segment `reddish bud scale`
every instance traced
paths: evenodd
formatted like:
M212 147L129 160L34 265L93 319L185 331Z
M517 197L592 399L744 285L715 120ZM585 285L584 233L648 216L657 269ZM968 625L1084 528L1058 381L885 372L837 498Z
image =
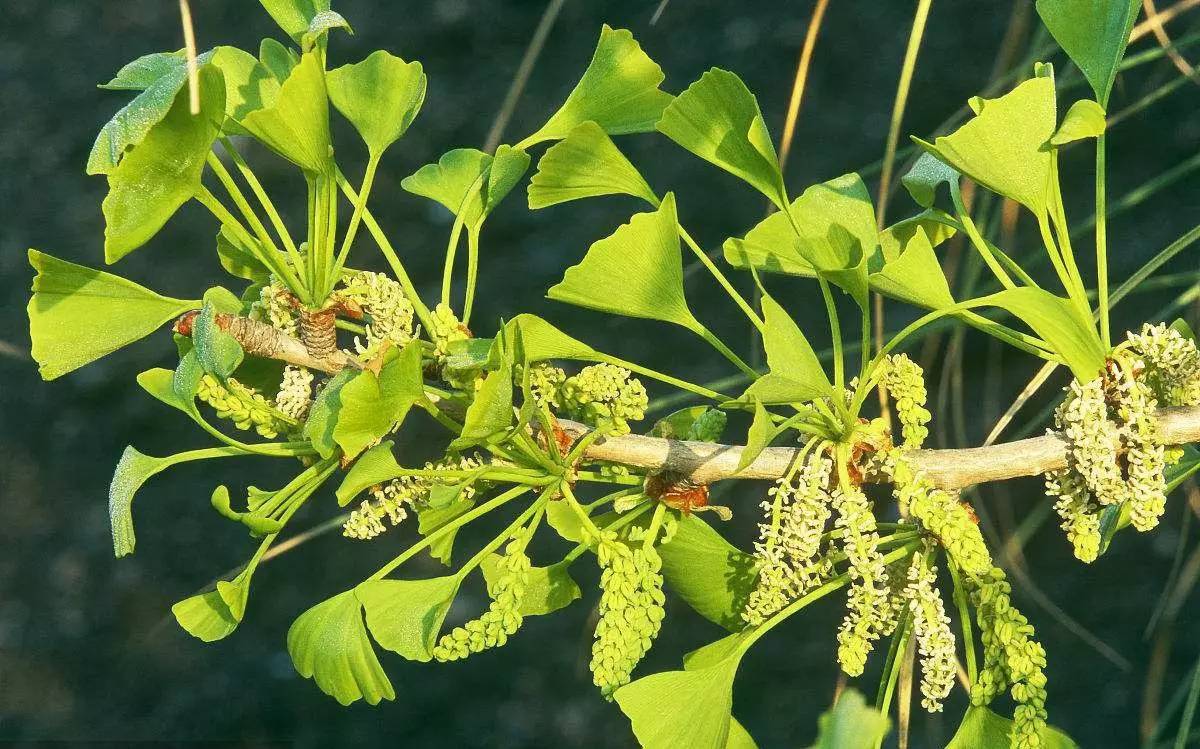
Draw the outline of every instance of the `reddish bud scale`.
M665 472L652 474L646 478L644 490L647 496L681 512L689 516L692 510L708 506L709 488L707 484L699 484L675 473Z

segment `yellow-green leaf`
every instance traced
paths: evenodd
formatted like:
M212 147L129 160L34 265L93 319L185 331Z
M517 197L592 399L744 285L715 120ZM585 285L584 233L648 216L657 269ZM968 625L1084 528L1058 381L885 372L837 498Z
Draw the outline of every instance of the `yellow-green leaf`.
M318 54L306 53L286 81L276 91L269 85L264 85L262 107L246 114L241 120L242 126L256 138L284 158L295 164L310 175L329 175L333 169L329 123L329 110L324 71Z
M734 547L704 520L694 515L680 517L677 530L671 541L659 547L667 587L705 618L731 631L739 631L746 626L741 614L756 582L757 575L753 557ZM550 508L555 508L558 503L551 503Z
M886 296L929 309L938 309L951 306L955 303L933 247L924 228L919 225L900 247L898 256L884 263L880 271L868 275L871 289Z
M533 566L528 571L528 576L523 594L518 604L519 613L524 616L545 615L561 609L581 597L580 587L569 574L570 563L564 561L545 567ZM479 566L490 589L505 572L501 566L502 555L491 554Z
M765 323L763 338L770 374L754 382L742 398L755 398L766 404L791 403L806 401L829 395L832 387L815 352L792 317L769 295L765 293L761 297ZM743 453L744 468L755 457Z
M936 199L937 189L941 184L953 184L959 179L959 173L930 152L924 152L917 158L912 167L900 180L915 202L925 208L932 208Z
M1047 145L1057 126L1054 82L1052 76L1039 76L1023 82L1006 95L992 100L979 100L979 113L950 135L937 138L932 144L917 140L920 145L946 163L994 192L1017 201L1039 216L1046 212L1053 157Z
M674 196L669 192L657 211L633 215L630 222L618 228L612 235L593 244L582 261L567 270L563 280L548 291L548 298L614 314L671 322L698 333L704 329L688 308L683 287L682 263Z
M617 690L614 696L623 713L630 719L635 736L645 749L696 749L701 747L719 749L727 745L732 721L732 686L741 657L731 657L705 669L662 672L641 678Z
M197 115L191 114L187 91L180 90L167 114L149 130L142 141L108 174L109 192L103 203L105 222L105 258L111 264L146 243L186 201L192 198L199 187L206 157L217 135L225 104L224 82L220 70L207 64L200 70L201 110Z
M967 709L963 722L945 749L1010 749L1013 722L982 706L972 706ZM1043 749L1077 749L1078 745L1065 734L1052 726L1045 726L1040 735Z
M554 359L569 359L598 361L604 358L595 349L563 332L545 320L532 314L522 313L511 320L505 325L506 343L523 362L530 363ZM516 346L518 329L520 334L520 350Z
M344 706L361 699L374 706L384 699L395 699L394 690L377 658L363 622L362 606L353 589L333 597L308 609L293 622L287 634L287 647L296 669L303 677L314 679L320 689Z
M704 74L676 98L665 110L656 128L685 149L740 178L757 189L782 210L787 208L786 194L778 160L756 98L736 74L714 67Z
M560 109L535 133L518 144L523 148L544 141L564 138L578 125L586 121L594 121L606 132L613 135L651 131L671 99L671 95L658 89L664 78L661 68L647 56L628 30L612 28L605 24L592 59L581 78Z
M420 62L409 63L380 49L361 62L340 67L326 74L329 98L338 111L352 123L374 156L378 157L388 147L403 136L419 112L426 94L427 80Z
M330 0L259 0L264 8L286 34L294 40L299 42L315 17L320 13L330 9Z
M421 363L421 348L419 342L413 341L399 351L389 350L378 374L369 370L362 370L340 388L340 407L332 438L341 447L348 460L356 457L366 448L396 428L404 419L411 407L424 396Z
M821 715L818 721L818 733L817 742L810 749L873 749L888 734L890 727L889 719L867 704L862 695L854 689L844 691L834 706Z
M612 141L603 128L593 121L586 121L574 128L564 139L550 147L538 162L538 169L528 186L528 201L530 209L538 209L573 200L604 195L630 195L644 199L653 206L657 206L658 198L642 176Z
M33 294L27 307L32 345L31 353L44 380L54 379L96 360L153 332L175 317L200 306L200 301L169 298L121 277L65 261L30 248L28 258L36 273L32 286Z
M353 592L365 610L367 625L372 635L380 646L409 660L424 662L431 660L433 648L445 617L457 593L462 580L457 574L438 578L419 580L372 580L359 584Z
M1058 129L1051 138L1051 145L1059 146L1081 139L1098 137L1104 134L1106 126L1106 114L1103 108L1095 101L1088 99L1082 99L1072 104Z
M1032 328L1052 349L1063 358L1079 381L1085 382L1095 378L1102 370L1107 352L1101 341L1091 320L1083 318L1077 307L1067 300L1041 289L1030 287L1021 287L1000 292L977 300L981 304L995 306L1008 310Z

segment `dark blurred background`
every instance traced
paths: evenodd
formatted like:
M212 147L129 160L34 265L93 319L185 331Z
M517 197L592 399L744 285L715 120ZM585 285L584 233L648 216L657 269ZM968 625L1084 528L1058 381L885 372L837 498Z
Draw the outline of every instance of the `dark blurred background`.
M453 665L414 664L380 653L398 694L394 703L340 707L295 673L284 646L286 627L306 607L359 581L408 540L409 528L363 546L328 533L259 569L246 618L234 636L208 646L177 628L168 608L248 558L252 542L207 506L213 483L274 485L284 469L269 462L182 466L151 480L137 500L138 554L118 561L112 557L105 497L113 466L127 443L157 456L206 444L198 430L139 390L133 376L151 366L173 366L173 347L166 331L48 385L27 356L28 246L96 267L102 262L104 180L82 173L95 133L126 98L94 87L135 56L182 46L177 4L163 0L3 0L0 17L0 740L221 741L318 747L364 744L423 747L624 747L634 743L621 712L597 696L587 671L596 574L577 564L585 599L553 617L531 618L509 646ZM1157 533L1121 535L1110 553L1088 568L1076 563L1054 522L1044 522L1019 556L1036 587L1019 583L1016 598L1049 650L1050 718L1086 747L1136 747L1147 673L1168 700L1200 653L1195 635L1200 603L1183 587L1175 620L1155 638L1143 633L1178 553L1190 554L1182 491ZM449 221L445 212L400 190L399 179L453 147L482 145L546 3L494 0L336 1L358 34L334 36L331 60L340 65L381 48L425 64L430 90L418 122L385 160L371 204L429 299L434 295ZM658 1L566 2L507 130L505 142L520 140L553 112L586 65L602 23L629 28L667 73L666 88L677 92L711 65L734 69L757 93L770 128L779 133L812 4L672 0L652 26ZM730 374L723 361L698 343L654 323L622 322L548 302L542 296L567 267L638 208L631 200L595 200L530 213L516 193L485 229L481 297L474 327L486 335L502 315L541 313L595 346L699 382ZM915 2L834 3L821 30L787 176L793 191L879 160ZM781 627L755 647L741 667L734 711L763 747L807 747L837 682L834 635L842 604L832 600ZM1018 38L1023 51L1038 23L1030 2L935 2L914 81L904 132L927 134L987 84L1014 11L1030 22ZM930 365L931 391L943 391L939 439L978 444L1038 364L970 334L949 351L945 341L914 346ZM679 191L681 219L707 248L744 231L765 214L762 198L654 135L620 141L654 186ZM1200 132L1196 87L1188 82L1111 132L1109 192L1114 198L1195 154ZM213 251L214 223L196 206L187 206L150 245L122 262L118 272L185 299L223 279ZM1200 217L1195 178L1187 177L1112 222L1110 241L1114 279L1121 280ZM199 0L192 3L200 45L233 44L252 50L279 30L252 0ZM667 625L641 672L677 667L681 654L722 634L676 600L669 600ZM1035 481L983 493L984 524L1003 540L1045 500ZM688 287L697 315L744 353L750 350L747 326L715 286L697 273ZM299 174L255 148L248 150L277 201L302 211ZM773 281L773 288L824 347L824 324L812 284ZM1072 217L1090 214L1090 146L1063 157ZM1119 80L1113 108L1129 105L1179 74L1161 60ZM738 515L725 531L744 547L752 540L760 484L720 490ZM913 747L944 746L964 706L960 691L942 716L915 716ZM1135 326L1192 286L1136 296L1118 309L1114 328ZM328 491L306 508L293 526L312 527L337 513ZM364 157L351 132L340 130L339 159L355 180ZM460 599L450 617L458 621L485 604L478 590ZM364 236L355 265L380 268L378 255ZM894 196L890 219L915 212L906 195ZM1168 266L1170 272L1196 270L1194 251ZM425 457L419 428L404 438L413 455ZM436 564L423 557L412 573L437 575ZM1179 36L1197 21L1184 16L1169 27ZM912 315L889 308L891 328Z

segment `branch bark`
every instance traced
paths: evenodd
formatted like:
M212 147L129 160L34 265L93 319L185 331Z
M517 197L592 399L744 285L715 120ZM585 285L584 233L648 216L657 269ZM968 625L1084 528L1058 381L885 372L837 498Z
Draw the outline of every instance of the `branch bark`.
M784 476L800 451L797 447L766 447L748 467L737 471L744 446L675 440L633 434L599 439L588 448L585 457L653 471L671 471L703 485L731 478L773 480ZM1042 436L983 447L956 449L927 449L908 452L909 463L939 488L954 490L982 483L1038 475L1066 466L1067 443L1060 433L1052 432ZM231 315L217 315L217 324L241 343L247 353L334 374L347 367L361 365L340 351L326 358L312 357L302 342L255 320ZM1200 407L1162 408L1157 415L1163 440L1168 444L1186 444L1200 441ZM562 419L558 424L575 440L590 431L590 426ZM190 318L186 314L174 327L179 334L190 335ZM877 477L866 476L868 482L881 480Z

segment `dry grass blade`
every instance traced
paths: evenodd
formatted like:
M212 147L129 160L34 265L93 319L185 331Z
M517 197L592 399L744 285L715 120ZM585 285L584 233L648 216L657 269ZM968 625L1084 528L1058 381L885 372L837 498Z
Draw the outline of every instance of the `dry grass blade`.
M650 26L656 25L669 3L669 0L661 0L649 22Z
M487 153L493 153L498 146L520 98L565 0L550 0L532 36L500 108L486 138L484 149Z
M1191 76L1195 69L1182 55L1179 51L1174 48L1173 43L1166 31L1163 21L1159 16L1154 0L1142 0L1143 5L1148 21L1153 21L1152 32L1165 53L1180 72L1186 76Z
M1195 7L1200 6L1200 0L1181 0L1174 5L1161 11L1157 11L1132 29L1130 37L1130 44L1149 33L1153 33L1155 28L1169 22L1181 14Z
M18 347L15 345L6 341L0 340L0 356L4 356L20 360L29 360L30 356L28 351Z
M807 30L804 43L801 50L779 147L779 169L783 170L789 157L805 89L814 49L828 4L828 0L817 0Z
M180 11L186 52L190 110L193 115L200 114L200 96L197 57L197 47L189 0L179 0Z

